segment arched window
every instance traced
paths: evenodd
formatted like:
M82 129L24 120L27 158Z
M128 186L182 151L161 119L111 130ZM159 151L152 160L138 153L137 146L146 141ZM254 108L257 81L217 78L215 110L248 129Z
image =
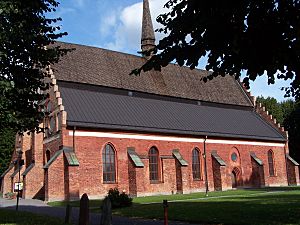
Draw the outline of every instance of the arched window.
M269 175L271 176L275 176L274 163L274 158L272 150L269 150L268 153L268 159L269 171Z
M149 151L149 167L150 177L150 181L159 181L159 166L158 161L159 163L159 157L158 150L154 147L152 147Z
M198 149L196 147L194 150L193 148L192 155L192 167L193 179L195 180L199 180L201 179L200 160L200 153Z
M116 181L115 156L115 152L113 148L110 144L107 144L103 150L102 154L103 168L103 182L106 183L115 183Z

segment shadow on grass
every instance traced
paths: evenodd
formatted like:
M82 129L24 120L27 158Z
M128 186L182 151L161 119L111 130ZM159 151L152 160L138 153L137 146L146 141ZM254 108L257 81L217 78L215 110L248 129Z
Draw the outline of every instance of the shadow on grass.
M238 197L238 196L231 199L204 200L192 202L175 202L169 204L169 218L172 220L183 221L187 221L195 223L214 224L237 224L241 225L245 224L250 225L265 225L270 224L274 225L287 224L300 224L300 193L294 194L277 194L275 195ZM114 212L120 215L129 216L163 219L163 209L162 204L155 204L147 205L135 204L133 207L120 209Z
M21 205L18 212L15 211L15 206L3 208L0 208L0 224L19 225L62 225L64 220L65 214L65 207L49 207L37 206ZM153 220L145 219L129 218L117 216L113 216L112 223L114 225L162 225L164 224L162 220ZM99 225L100 223L101 213L90 213L90 221L89 225ZM72 224L78 224L79 218L79 208L72 208ZM171 225L187 225L189 224L173 221L168 224Z

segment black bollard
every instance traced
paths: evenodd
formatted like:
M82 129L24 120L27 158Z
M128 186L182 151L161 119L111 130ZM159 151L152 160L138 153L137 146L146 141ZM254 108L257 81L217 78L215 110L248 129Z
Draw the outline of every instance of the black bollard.
M163 200L164 215L164 225L168 225L168 201L167 200Z
M65 221L66 224L70 224L71 222L72 208L73 207L69 205L71 204L67 204L66 208Z

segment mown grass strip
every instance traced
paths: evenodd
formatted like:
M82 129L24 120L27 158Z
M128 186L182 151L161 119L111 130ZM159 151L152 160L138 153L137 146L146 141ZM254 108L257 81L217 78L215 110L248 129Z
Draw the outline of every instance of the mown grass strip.
M23 212L19 211L17 212L13 210L9 210L0 208L0 224L11 225L61 225L65 224L63 220L43 215L40 215L27 212Z
M196 223L229 224L244 225L265 225L270 224L274 225L289 224L300 224L300 190L294 190L290 191L271 193L234 196L226 198L212 198L197 200L190 202L169 202L169 220L186 221ZM113 212L118 215L132 217L163 219L163 207L156 204L139 204L135 203L133 207L118 209Z

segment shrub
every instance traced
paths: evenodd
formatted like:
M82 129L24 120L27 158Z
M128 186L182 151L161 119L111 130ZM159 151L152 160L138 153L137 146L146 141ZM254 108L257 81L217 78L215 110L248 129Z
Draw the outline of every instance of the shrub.
M7 192L4 196L5 198L10 199L15 199L17 195L16 193L11 192Z
M127 207L132 205L132 198L131 198L124 192L120 193L117 187L113 189L111 188L108 192L108 196L106 196L110 199L112 206L112 208L116 208Z

